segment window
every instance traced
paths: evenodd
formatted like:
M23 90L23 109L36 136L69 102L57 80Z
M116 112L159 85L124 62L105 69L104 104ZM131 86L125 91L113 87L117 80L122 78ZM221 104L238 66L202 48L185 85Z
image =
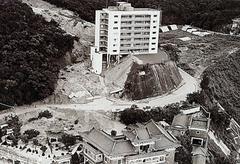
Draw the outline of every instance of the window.
M156 43L152 43L152 45L156 45Z
M152 50L155 50L155 48L152 48Z
M156 39L156 37L152 37L152 39Z
M156 32L153 32L153 34L156 34Z
M114 24L117 24L118 22L119 21L114 21Z
M157 15L154 15L154 17L157 17Z
M115 18L118 18L118 15L114 15Z
M156 23L155 19L153 22L154 23Z
M117 52L117 50L113 50L113 52Z
M118 27L113 27L113 29L118 29Z
M153 28L156 28L156 26L153 26Z

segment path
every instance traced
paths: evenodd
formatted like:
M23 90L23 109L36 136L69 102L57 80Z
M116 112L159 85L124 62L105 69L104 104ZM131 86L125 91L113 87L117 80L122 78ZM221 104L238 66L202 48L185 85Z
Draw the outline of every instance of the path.
M105 97L103 97L96 99L89 103L83 104L48 104L38 105L26 106L16 107L15 110L10 110L7 112L0 114L0 118L6 117L5 116L12 112L18 115L21 114L36 110L52 108L70 109L81 110L92 110L96 111L98 110L109 111L113 111L117 109L123 110L124 109L129 107L133 104L135 104L141 108L148 106L164 106L169 104L178 102L186 100L186 98L188 94L196 91L199 90L199 85L197 80L182 70L180 68L180 74L182 75L183 79L183 85L177 89L178 90L173 91L167 95L146 99L138 101L127 101L116 99L112 100L108 99Z

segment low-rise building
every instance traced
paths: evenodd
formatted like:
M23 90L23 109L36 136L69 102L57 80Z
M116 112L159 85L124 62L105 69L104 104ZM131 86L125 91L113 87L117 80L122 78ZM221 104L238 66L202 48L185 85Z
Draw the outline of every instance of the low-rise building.
M108 134L101 130L98 130L94 128L87 132L83 133L83 148L84 164L95 164L99 163L110 164L157 164L163 163L168 164L173 164L175 155L175 149L180 146L177 141L176 138L169 133L161 126L157 124L152 120L144 124L139 124L127 128L123 131L123 135L116 136L112 136Z

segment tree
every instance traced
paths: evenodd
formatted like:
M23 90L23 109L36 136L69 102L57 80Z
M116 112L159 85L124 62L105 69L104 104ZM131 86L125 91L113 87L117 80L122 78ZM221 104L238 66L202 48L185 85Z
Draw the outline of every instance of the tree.
M117 135L117 131L113 130L111 132L111 136L116 136Z
M37 139L33 139L33 145L35 146L35 150L36 150L36 146L40 145L39 144L38 140Z
M47 148L46 146L43 146L39 149L42 150L43 157L45 154L44 153L46 152Z
M41 15L35 15L31 8L28 5L17 0L0 0L0 25L1 23L0 33L0 102L13 106L18 105L28 104L46 97L53 93L56 82L57 82L59 70L65 66L63 58L67 52L72 50L74 41L74 37L68 35L58 27L56 22L47 22ZM5 109L1 105L0 109Z
M79 164L80 162L80 160L78 154L76 152L72 155L71 160L71 164Z
M76 142L76 137L72 135L67 134L63 134L61 138L61 141L65 146L67 148L70 146L74 145Z
M31 130L26 130L24 133L24 135L26 135L28 139L31 139L38 136L40 133L40 132L34 129L29 129Z

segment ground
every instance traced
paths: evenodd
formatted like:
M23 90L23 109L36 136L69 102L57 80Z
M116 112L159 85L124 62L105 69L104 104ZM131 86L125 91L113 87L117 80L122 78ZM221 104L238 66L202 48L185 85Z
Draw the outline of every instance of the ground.
M179 64L188 64L190 68L194 69L195 77L200 77L201 74L206 68L207 67L213 63L218 59L223 56L226 56L237 51L239 48L240 50L240 45L239 38L235 38L225 34L211 32L211 34L203 37L197 36L185 31L179 30L175 30L177 31L172 31L160 34L160 45L167 44L171 44L177 47L180 51L179 55L180 59ZM178 38L182 38L183 37L188 37L192 39L188 41L182 41ZM181 28L181 26L178 27Z
M69 134L76 134L94 127L100 128L108 132L115 130L120 134L122 129L126 126L117 121L111 120L111 111L121 110L135 104L142 108L148 106L164 106L173 103L185 100L188 94L199 90L200 75L204 69L221 56L227 55L237 50L240 46L240 44L224 35L218 34L214 34L204 37L199 37L189 33L179 30L160 34L160 44L174 44L180 51L180 63L187 63L194 70L195 76L194 78L181 69L179 70L183 78L183 82L177 89L165 95L138 101L121 100L107 96L107 88L102 77L93 74L89 68L89 61L77 63L70 66L60 72L57 86L54 95L42 101L29 106L16 107L15 109L5 111L0 114L0 120L12 113L17 114L23 124L21 131L23 132L28 129L35 129L40 131L40 135L37 137L40 142L44 143L46 136L46 131L50 128L65 128ZM41 0L22 0L33 8L34 12L42 15L48 20L53 19L61 25L59 26L69 33L80 38L80 41L75 43L75 49L71 53L80 59L82 53L88 54L86 48L92 43L94 34L94 25L84 21L68 10L63 10L47 3ZM53 118L47 120L44 118L28 123L28 119L38 116L39 111L48 110L53 114ZM179 38L189 36L192 40L184 42L178 39ZM78 124L74 124L74 120L79 120ZM73 125L72 131L70 126Z

